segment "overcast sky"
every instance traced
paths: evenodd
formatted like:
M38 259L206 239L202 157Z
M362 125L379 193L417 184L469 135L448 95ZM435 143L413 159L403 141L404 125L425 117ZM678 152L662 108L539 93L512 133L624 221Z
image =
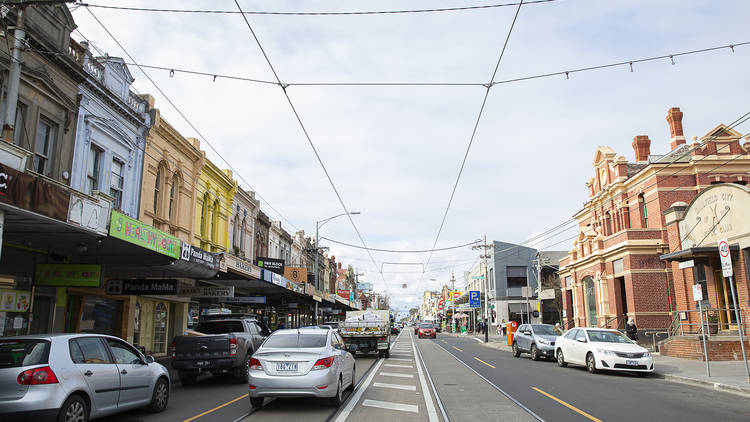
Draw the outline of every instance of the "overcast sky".
M636 135L650 135L652 153L666 153L670 147L666 111L675 105L684 111L685 137L702 136L721 122L728 124L747 111L750 45L706 53L633 65L633 73L628 66L499 85L493 87L437 247L465 244L487 234L487 238L518 243L570 219L587 199L586 180L593 176L592 162L597 145L606 145L633 161L632 139ZM432 247L484 96L484 87L291 87L287 90L348 209L363 213L353 218L369 247L393 249L428 249ZM365 16L247 16L283 82L489 82L515 11L514 6L466 11ZM522 7L495 80L503 80L750 41L746 18L750 15L750 1L628 1L560 0ZM229 163L263 197L262 208L275 220L283 219L267 205L283 213L285 230L314 234L315 222L339 213L343 210L278 86L194 76L157 70L146 71ZM240 15L150 13L91 9L139 63L270 80L275 79ZM323 242L340 261L354 265L379 291L388 288L397 306L416 305L425 289L439 288L454 270L459 282L479 254L469 248L434 253L423 276L421 265L394 265L389 263L425 263L429 254L397 254L374 252L375 265L364 251ZM495 4L506 1L412 1L240 1L243 9L260 11L346 11L409 9ZM82 6L72 12L81 32L99 48L113 56L126 56ZM137 69L131 66L137 92L154 94L162 115L186 136L198 136ZM233 0L158 1L158 8L237 10ZM343 216L327 224L320 235L345 242L360 244L351 224ZM574 228L531 247L570 250ZM154 8L155 2L90 0L94 3ZM228 166L203 142L210 158L223 169ZM736 129L748 134L750 123Z

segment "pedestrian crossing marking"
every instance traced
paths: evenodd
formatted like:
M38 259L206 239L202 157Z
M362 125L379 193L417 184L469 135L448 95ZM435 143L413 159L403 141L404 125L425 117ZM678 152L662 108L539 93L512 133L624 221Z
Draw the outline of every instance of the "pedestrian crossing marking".
M409 365L391 364L385 364L384 366L390 367L401 368L408 368L412 369L413 367L413 365Z
M407 378L412 378L415 376L412 374L390 373L388 372L380 372L379 375L384 376L396 377Z
M416 386L408 385L396 384L382 383L376 382L372 385L375 387L387 388L404 390L415 391L416 391Z
M405 412L419 413L419 406L398 403L366 399L362 403L362 406L374 407L379 408L390 410L407 411Z

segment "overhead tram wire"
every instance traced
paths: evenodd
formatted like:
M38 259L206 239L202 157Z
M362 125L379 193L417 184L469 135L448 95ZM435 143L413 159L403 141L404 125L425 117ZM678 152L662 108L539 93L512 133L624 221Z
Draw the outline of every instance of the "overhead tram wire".
M482 117L491 88L503 57L516 22L521 8L524 2L521 0L518 4L516 11L502 48L491 78L489 83L486 87L485 94L471 134L467 148L461 163L460 168L438 230L432 249L435 250L443 228L460 180L480 122ZM428 266L432 256L431 251L424 267ZM421 283L422 277L419 278Z
M334 243L344 246L371 251L390 253L427 253L437 251L442 251L462 248L469 247L481 241L477 240L467 243L453 246L434 249L412 250L399 250L393 249L371 248L365 246L361 246L343 242L321 236L321 238Z
M292 11L288 12L260 11L244 11L205 9L182 9L150 8L119 6L115 6L78 2L77 6L82 6L114 10L144 12L208 14L232 14L255 15L298 16L345 16L368 15L383 15L428 13L451 12L478 10L483 10L506 7L519 5L519 2L483 5L440 8L416 9L360 11L345 11L337 12L333 11L307 12L302 12ZM531 0L522 3L527 4L534 4L555 2L560 0Z
M242 16L252 36L263 55L267 63L279 84L285 97L313 152L340 203L342 208L355 231L363 247L367 248L366 242L356 225L338 190L335 185L312 140L310 135L290 97L276 70L270 60L251 25L246 15L243 12ZM390 289L381 270L380 275L388 293ZM376 268L377 264L370 250L366 250ZM237 0L234 1L237 7L242 13L242 8ZM318 241L316 238L316 245Z
M129 52L124 47L111 32L87 6L86 10L97 22L113 40L119 47L139 69L149 81L161 94L164 98L196 133L217 155L245 184L253 190L258 197L266 203L268 207L294 228L299 230L299 227L292 222L272 206L269 201L265 200L258 192L221 154L208 140L187 117L156 83L150 76L137 62Z

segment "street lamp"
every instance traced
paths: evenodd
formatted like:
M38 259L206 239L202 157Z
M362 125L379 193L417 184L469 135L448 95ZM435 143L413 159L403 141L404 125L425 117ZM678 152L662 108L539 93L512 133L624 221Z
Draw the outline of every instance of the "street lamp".
M359 215L361 212L351 212L349 213L342 213L316 222L315 242L314 255L314 281L315 289L318 290L320 289L319 285L318 274L318 263L319 241L319 228L326 223L338 217L346 215ZM318 322L318 302L314 300L315 304L315 308L314 323L317 324Z

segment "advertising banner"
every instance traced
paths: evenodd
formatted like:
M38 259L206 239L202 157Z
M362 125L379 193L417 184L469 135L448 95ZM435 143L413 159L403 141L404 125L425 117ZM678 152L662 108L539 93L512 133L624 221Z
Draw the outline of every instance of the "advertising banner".
M31 303L31 292L27 291L17 290L0 289L0 312L24 312L28 311Z
M181 247L181 241L177 238L139 221L117 211L113 210L111 214L110 228L109 231L110 236L120 239L171 257L176 259L180 259Z
M179 287L179 280L175 279L132 279L128 280L115 279L106 281L105 290L107 294L114 295L177 295Z
M178 296L182 297L199 298L219 298L234 297L234 287L232 286L223 287L195 286L183 286L180 290Z
M101 271L101 264L36 264L34 283L37 286L78 287L100 287Z
M255 260L255 265L266 270L270 271L283 276L284 272L284 265L285 261L280 259L267 258L263 257L259 257L259 258Z
M246 276L250 278L260 280L262 275L261 273L261 269L250 262L242 259L233 255L225 254L224 256L228 271L238 274Z
M305 283L308 281L307 269L302 267L284 267L284 271L283 273L284 277L291 281Z
M73 191L71 195L68 214L68 223L80 226L106 236L108 232L107 227L111 211L111 204L106 200L99 198L94 200Z
M183 241L181 244L181 252L180 259L208 267L214 270L220 270L220 254L209 252Z
M350 291L347 289L338 289L336 294L342 298L347 299L350 297Z

